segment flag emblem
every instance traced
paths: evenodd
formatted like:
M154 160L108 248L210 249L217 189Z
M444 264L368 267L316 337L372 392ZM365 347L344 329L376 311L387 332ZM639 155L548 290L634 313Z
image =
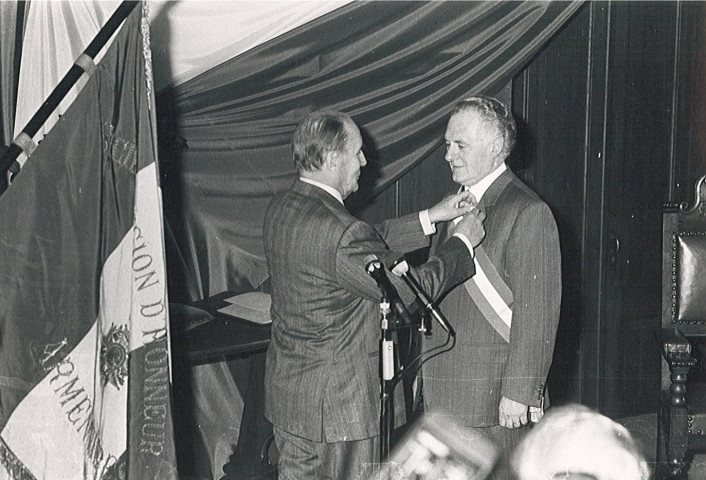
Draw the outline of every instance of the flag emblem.
M118 389L122 386L128 373L127 365L128 353L128 333L126 325L117 327L113 324L107 334L103 336L103 340L101 348L101 372L104 386L109 383Z

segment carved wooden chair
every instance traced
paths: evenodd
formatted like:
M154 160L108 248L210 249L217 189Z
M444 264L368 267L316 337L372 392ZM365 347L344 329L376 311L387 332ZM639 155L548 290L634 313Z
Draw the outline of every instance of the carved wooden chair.
M661 475L665 478L687 479L689 466L695 452L706 450L706 394L704 372L701 362L706 341L706 175L696 182L694 205L666 205L663 213L662 282L662 318L661 343L663 355L660 412L658 418L658 459Z

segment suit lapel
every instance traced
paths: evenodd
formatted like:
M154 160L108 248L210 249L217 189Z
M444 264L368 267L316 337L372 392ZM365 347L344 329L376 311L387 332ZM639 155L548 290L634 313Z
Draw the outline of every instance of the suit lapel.
M513 179L514 175L508 167L488 188L484 194L479 204L488 207L494 206L502 192Z
M494 214L495 206L500 196L507 186L512 182L514 175L508 167L489 187L479 202L479 209L485 212L486 216L485 224L486 232L489 232L492 227L494 219Z

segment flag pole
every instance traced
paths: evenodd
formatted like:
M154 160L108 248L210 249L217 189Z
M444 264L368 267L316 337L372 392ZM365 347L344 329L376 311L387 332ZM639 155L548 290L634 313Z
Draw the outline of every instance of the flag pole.
M79 65L78 59L30 120L22 131L8 147L0 159L0 175L4 174L24 149L17 143L20 137L31 140L83 74L88 67ZM123 22L140 1L123 1L106 23L100 30L79 58L84 60L87 56L92 61Z

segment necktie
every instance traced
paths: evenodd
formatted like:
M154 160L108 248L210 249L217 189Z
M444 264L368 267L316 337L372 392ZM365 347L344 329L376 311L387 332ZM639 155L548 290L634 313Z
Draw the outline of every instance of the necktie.
M469 200L471 204L477 208L478 208L478 203L473 195L471 193L471 196ZM453 221L454 224L458 224L461 220L463 217L464 216L460 216L456 218ZM468 191L468 187L464 187L466 191Z

